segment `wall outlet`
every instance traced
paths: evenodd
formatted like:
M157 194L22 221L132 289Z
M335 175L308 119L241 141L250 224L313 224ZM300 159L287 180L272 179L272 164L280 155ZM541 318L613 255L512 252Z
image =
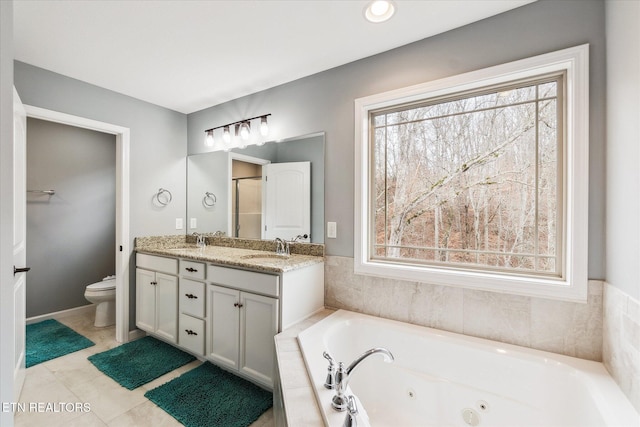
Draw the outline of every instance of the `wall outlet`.
M327 222L327 237L330 238L336 238L337 236L337 223L335 222Z
M190 229L196 229L197 227L197 218L190 218Z
M175 222L175 226L176 230L180 230L183 229L183 218L176 218Z

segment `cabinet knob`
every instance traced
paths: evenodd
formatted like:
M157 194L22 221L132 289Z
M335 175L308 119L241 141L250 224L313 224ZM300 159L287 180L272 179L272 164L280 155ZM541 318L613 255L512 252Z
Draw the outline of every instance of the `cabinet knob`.
M197 299L198 297L196 295L190 294L185 294L186 297L190 299Z
M157 285L157 282L153 281L149 283L152 285Z
M189 335L198 335L197 333L191 330L187 329L185 329L185 332Z
M188 267L190 268L185 268L186 271L193 272L197 272L198 270L194 268Z
M238 307L239 308L243 307L243 304L241 303L236 302L235 304L234 302L234 307Z

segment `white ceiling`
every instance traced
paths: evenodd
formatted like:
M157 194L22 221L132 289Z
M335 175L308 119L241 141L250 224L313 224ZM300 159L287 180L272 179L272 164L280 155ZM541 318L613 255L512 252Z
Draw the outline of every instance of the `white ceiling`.
M190 113L419 40L527 4L533 0L395 0L397 13L387 23L371 24L362 17L367 1L256 0L250 1L186 1L152 0L140 1L92 0L83 1L57 0L15 0L14 5L14 45L15 59L183 113Z

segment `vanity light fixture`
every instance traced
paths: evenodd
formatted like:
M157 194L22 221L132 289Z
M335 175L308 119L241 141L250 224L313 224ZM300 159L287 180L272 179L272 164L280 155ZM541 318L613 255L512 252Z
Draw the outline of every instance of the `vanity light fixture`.
M267 114L258 116L205 130L205 145L208 147L215 147L220 145L220 143L216 144L214 134L217 129L222 129L222 134L223 146L217 148L227 151L233 148L232 137L230 130L230 127L234 127L234 133L240 140L237 145L241 148L245 148L249 144L255 144L262 145L265 143L264 139L268 134L269 130L268 126L267 119L271 114ZM249 142L251 138L251 121L260 119L260 135L264 138L259 138L255 141Z
M383 22L388 20L392 17L395 12L395 7L393 2L384 0L376 0L369 2L364 11L365 18L369 21L373 23L378 23Z

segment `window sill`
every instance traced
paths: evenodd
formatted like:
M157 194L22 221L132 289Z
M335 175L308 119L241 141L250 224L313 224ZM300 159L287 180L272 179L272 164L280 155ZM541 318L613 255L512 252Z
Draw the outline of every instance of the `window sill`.
M586 276L561 279L501 274L489 272L459 269L449 269L418 265L398 264L372 260L361 260L356 257L354 264L354 272L357 274L438 285L449 286L534 297L568 301L586 303L588 290L588 281Z

